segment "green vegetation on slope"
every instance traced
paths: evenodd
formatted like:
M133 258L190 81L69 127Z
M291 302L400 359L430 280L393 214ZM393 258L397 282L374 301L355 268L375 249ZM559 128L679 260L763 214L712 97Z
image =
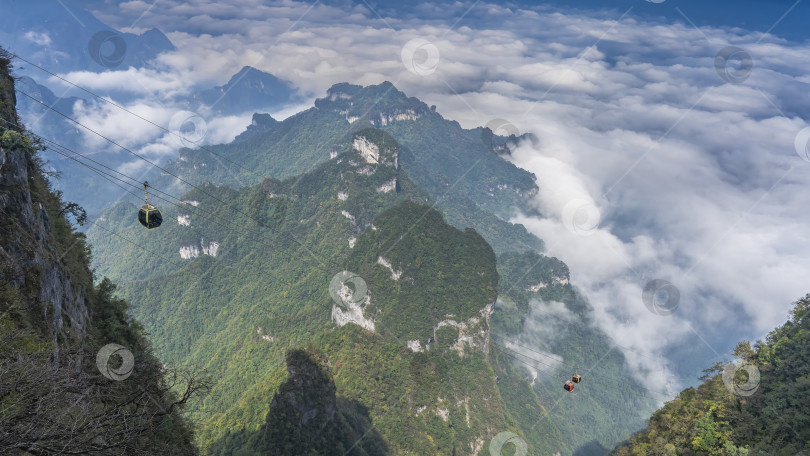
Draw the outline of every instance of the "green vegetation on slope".
M363 414L363 406L336 396L336 387L330 371L331 360L317 350L294 349L287 353L286 362L289 377L279 388L272 399L266 422L235 454L306 455L384 455L389 450L380 436L370 425L368 416ZM222 447L227 448L238 448L227 440ZM226 449L222 453L227 454L232 453Z
M810 294L795 303L790 320L769 334L764 342L759 342L752 347L748 342L739 343L734 353L743 365L753 366L760 375L758 386L751 395L732 394L736 387L746 385L750 379L756 385L756 378L751 378L748 370L740 368L733 377L730 369L724 383L723 374L725 366L719 362L707 371L700 386L682 391L678 396L652 415L646 429L615 450L613 455L680 455L751 455L810 455Z
M44 177L37 144L20 131L0 127L0 314L0 431L0 453L14 455L85 454L121 455L126 454L196 454L191 429L179 412L188 401L207 388L206 380L161 364L154 355L141 326L129 316L127 303L113 297L115 287L106 279L95 285L89 265L91 253L83 235L75 231L65 216L70 213L80 219L81 212L76 205L63 202ZM118 382L102 375L96 357L102 347L112 342L123 345L134 357L132 374ZM8 59L0 49L0 117L5 120L15 119L12 81L8 74ZM108 366L116 369L116 354Z
M483 353L475 352L461 359L455 351L442 350L414 353L392 338L370 333L355 325L350 324L316 337L308 345L317 349L329 364L337 395L336 415L340 414L345 422L350 424L347 435L332 441L334 445L353 449L348 454L379 454L381 447L386 449L385 455L407 453L424 455L471 454L477 449L479 454L485 454L487 441L499 430L516 428L514 422L506 418L492 372ZM309 440L305 437L289 437L272 441L267 434L278 435L270 429L270 424L296 428L295 424L283 424L278 415L283 411L271 404L265 425L255 431L230 433L212 447L212 454L241 456L263 454L308 454ZM325 394L316 403L323 409L331 402ZM297 393L295 403L300 403L304 396ZM281 443L288 445L284 452L280 450ZM369 433L356 435L359 428ZM284 390L282 385L276 397ZM288 383L294 378L291 372Z
M126 242L91 228L89 234L99 241L99 264L122 277L141 277L121 288L150 332L161 357L188 367L207 368L219 381L193 416L200 425L200 444L214 455L256 450L249 442L265 421L268 403L286 379L285 360L288 350L308 344L331 359L338 396L367 411L371 422L390 448L422 454L444 454L444 448L457 447L457 454L468 454L488 440L495 425L503 429L506 418L483 347L488 323L481 311L495 300L497 277L494 252L478 234L449 227L439 213L420 203L429 201L392 162L400 147L386 132L362 129L350 139L364 138L380 150L379 165L368 161L350 148L310 173L281 181L269 179L256 186L234 189L209 185L184 195L183 200L199 202L174 211L166 205L164 226L147 232L134 221L134 208L117 207L105 213L100 225L134 241L132 248L122 248ZM336 329L328 286L333 276L347 268L368 280L370 303L364 315L377 323L375 335L351 324ZM437 339L430 354L434 367L434 388L409 380L414 353L405 346L410 339ZM217 254L180 259L180 248L204 245L217 241ZM470 341L465 343L456 325L473 317L478 322L467 321ZM388 268L377 261L382 256L403 275L394 281ZM465 409L463 432L454 414ZM442 320L454 320L436 333L432 328ZM189 226L176 223L176 215L188 215ZM363 416L346 412L347 419L362 422ZM424 406L419 420L412 418ZM470 409L470 427L465 418Z
M373 315L381 312L380 323L381 329L403 339L425 341L434 336L433 328L448 317L463 322L479 313L484 305L495 302L498 279L494 252L484 239L473 230L460 231L446 224L439 213L427 206L406 201L377 217L374 222L375 229L366 230L358 239L347 264L347 269L361 275L373 291L371 304L365 309ZM390 269L377 265L381 261L388 261ZM392 280L393 274L399 274L399 279Z

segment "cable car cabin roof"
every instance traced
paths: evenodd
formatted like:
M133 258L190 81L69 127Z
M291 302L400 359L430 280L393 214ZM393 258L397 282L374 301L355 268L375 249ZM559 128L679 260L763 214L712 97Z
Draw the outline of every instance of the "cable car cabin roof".
M145 227L149 229L155 228L160 226L162 222L162 216L160 212L156 207L149 204L144 204L140 209L138 215L138 219L141 224Z

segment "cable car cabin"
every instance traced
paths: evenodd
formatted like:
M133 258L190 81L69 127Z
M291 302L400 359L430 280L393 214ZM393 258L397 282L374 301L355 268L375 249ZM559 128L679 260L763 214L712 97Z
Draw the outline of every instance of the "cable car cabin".
M148 203L141 206L138 215L138 219L141 224L145 227L149 229L155 228L160 226L162 222L162 216L160 212L156 207Z
M139 210L138 219L143 226L149 229L155 228L160 226L162 222L162 216L157 208L148 202L148 190L149 185L146 180L143 184L144 187L145 203Z
M564 389L569 392L572 392L574 388L575 384L574 383L570 381L566 381L564 385Z
M574 375L572 378L572 382L577 383L579 383L581 381L582 377L579 375Z

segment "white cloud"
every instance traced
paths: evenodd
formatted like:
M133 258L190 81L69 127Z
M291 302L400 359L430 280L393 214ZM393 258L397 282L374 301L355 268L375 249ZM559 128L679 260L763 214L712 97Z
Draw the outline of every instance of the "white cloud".
M48 34L44 32L29 31L24 34L24 38L40 46L49 46L52 41Z

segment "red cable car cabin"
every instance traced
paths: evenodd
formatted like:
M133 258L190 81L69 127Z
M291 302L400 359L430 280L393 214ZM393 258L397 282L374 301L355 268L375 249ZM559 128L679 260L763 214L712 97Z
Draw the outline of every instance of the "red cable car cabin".
M574 388L575 384L571 381L566 381L564 385L564 389L569 392L572 392Z

